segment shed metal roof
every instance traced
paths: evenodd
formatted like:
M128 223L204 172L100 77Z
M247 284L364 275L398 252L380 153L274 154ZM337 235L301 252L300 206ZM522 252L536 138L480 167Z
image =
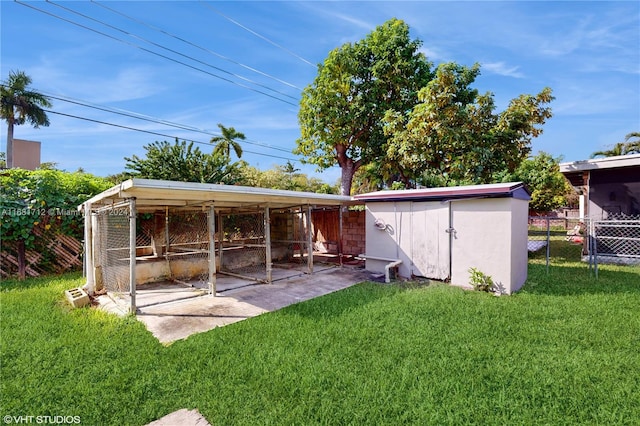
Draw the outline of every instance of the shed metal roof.
M506 183L475 185L452 187L426 188L422 189L400 190L396 191L390 190L373 192L354 196L355 200L370 202L397 201L438 201L458 199L481 198L515 198L529 200L530 194L522 182L512 182Z
M275 208L286 208L304 205L323 206L339 206L351 202L351 197L338 195L259 188L243 186L142 179L133 178L123 182L95 196L86 202L91 204L94 209L116 204L131 198L136 197L136 207L141 210L151 210L168 206L178 208L197 208L209 205L213 203L216 208L248 208L260 205Z

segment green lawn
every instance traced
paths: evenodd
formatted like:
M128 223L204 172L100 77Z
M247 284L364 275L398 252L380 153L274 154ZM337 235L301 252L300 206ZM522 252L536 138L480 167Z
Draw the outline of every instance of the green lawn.
M83 425L142 425L181 408L198 409L213 425L250 424L390 424L520 424L525 425L602 424L640 424L640 267L600 266L600 279L593 279L585 265L576 262L553 265L548 275L543 261L531 261L528 284L516 295L500 297L441 285L388 285L364 283L343 291L188 338L168 346L161 345L133 318L119 318L87 308L71 311L63 300L64 290L84 283L78 274L53 278L1 283L1 416L80 416Z

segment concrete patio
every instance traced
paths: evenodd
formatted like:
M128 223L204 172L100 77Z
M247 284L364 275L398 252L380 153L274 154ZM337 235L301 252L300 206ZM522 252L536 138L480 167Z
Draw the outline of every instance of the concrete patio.
M166 344L185 338L193 334L230 324L290 305L344 289L360 282L372 279L372 274L360 268L329 265L318 265L312 275L302 273L294 269L278 269L280 277L271 284L261 284L221 274L217 275L216 296L208 295L203 287L183 285L178 283L164 282L139 286L137 292L137 317L160 342ZM124 316L129 303L127 295L103 295L98 298L100 308Z

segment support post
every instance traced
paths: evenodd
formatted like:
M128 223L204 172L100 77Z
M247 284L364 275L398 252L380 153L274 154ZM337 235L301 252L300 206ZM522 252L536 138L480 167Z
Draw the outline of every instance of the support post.
M265 253L266 275L266 280L268 284L272 284L272 266L271 249L270 220L270 210L267 205L264 210L264 222L265 244Z
M129 199L129 213L130 227L129 231L130 255L129 275L130 285L130 298L131 302L130 307L130 313L135 314L136 312L136 233L136 218L137 214L136 209L136 198L134 197Z
M343 266L343 242L342 237L343 239L343 209L346 207L340 206L339 209L339 227L338 244L338 248L339 262L340 266Z
M546 272L549 273L550 252L550 219L548 215L546 217L546 226L547 230L546 243Z
M222 270L223 260L224 236L223 219L224 219L223 215L220 211L218 217L218 230L219 234L218 239L218 244L219 260L220 270Z
M165 205L165 256L168 260L168 254L170 250L170 242L169 221L169 207Z
M216 293L216 269L215 246L215 213L214 206L212 203L209 208L208 219L209 252L208 272L209 274L209 292L211 296L215 297Z
M84 287L88 294L92 296L95 292L95 278L94 273L93 250L93 233L92 220L91 203L86 202L83 207L84 217L84 270L86 279L86 283Z
M309 204L306 211L307 221L307 239L308 261L308 273L311 274L313 273L313 238L311 214L311 207Z

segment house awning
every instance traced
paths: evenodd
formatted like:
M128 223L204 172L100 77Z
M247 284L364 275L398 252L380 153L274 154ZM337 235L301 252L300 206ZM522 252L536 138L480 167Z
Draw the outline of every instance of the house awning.
M591 171L630 168L640 169L640 154L617 156L571 162L559 164L560 171L574 187L584 186L588 185L589 177Z

